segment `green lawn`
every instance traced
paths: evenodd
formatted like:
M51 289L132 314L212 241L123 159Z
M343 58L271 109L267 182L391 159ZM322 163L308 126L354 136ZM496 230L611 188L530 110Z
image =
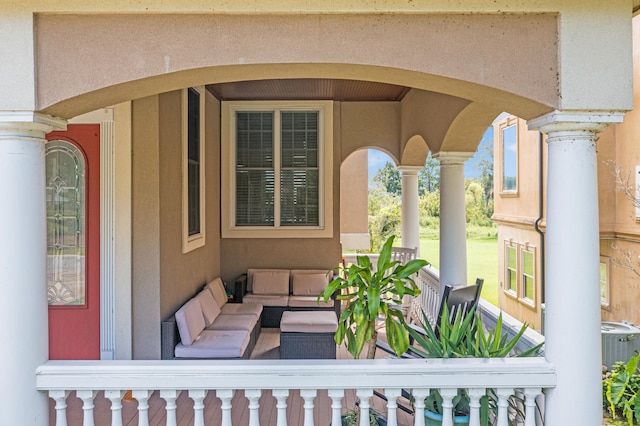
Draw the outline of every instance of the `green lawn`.
M497 306L498 302L498 244L496 238L480 239L467 239L468 282L473 283L477 277L485 278L482 293L482 297L493 304ZM439 240L425 239L421 239L420 250L420 256L437 268L439 267Z

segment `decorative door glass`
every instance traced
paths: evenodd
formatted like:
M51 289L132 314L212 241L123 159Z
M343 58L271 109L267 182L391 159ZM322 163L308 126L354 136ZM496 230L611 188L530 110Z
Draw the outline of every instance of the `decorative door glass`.
M47 290L48 304L52 306L85 306L85 254L85 160L79 149L71 143L59 140L46 143L46 181L47 225Z

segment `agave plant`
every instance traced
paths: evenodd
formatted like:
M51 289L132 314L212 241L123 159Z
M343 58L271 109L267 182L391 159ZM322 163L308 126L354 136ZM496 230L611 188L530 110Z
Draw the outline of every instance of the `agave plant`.
M387 342L398 356L406 351L409 346L409 335L401 307L404 295L415 296L421 293L413 278L420 269L428 264L425 260L415 259L403 264L391 260L392 246L395 236L391 236L385 243L380 253L376 268L367 256L358 256L356 263L340 270L338 277L331 281L319 297L327 301L335 294L338 302L347 301L339 319L335 340L337 344L341 344L346 340L347 350L354 358L358 358L363 350L365 343L368 343L367 359L373 359L375 355L377 337L376 322L384 320Z

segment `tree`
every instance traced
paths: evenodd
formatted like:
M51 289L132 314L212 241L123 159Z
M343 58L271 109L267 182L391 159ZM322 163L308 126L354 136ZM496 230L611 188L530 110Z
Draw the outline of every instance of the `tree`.
M487 145L483 145L481 149L481 155L478 162L477 167L480 172L480 184L483 190L485 210L488 217L493 216L493 208L494 192L493 188L494 174L494 152L492 143Z
M378 253L387 239L393 235L397 235L400 233L401 215L400 198L398 195L392 194L380 189L373 189L369 191L368 204L368 209L369 217L368 222L369 232L371 239L371 252Z
M402 191L401 180L401 175L399 171L392 162L387 161L383 167L376 172L372 179L372 183L374 188L382 190L394 195L401 196Z
M440 184L440 173L439 162L429 154L426 160L424 168L418 173L419 187L419 195L422 196L426 193L432 193L439 190Z

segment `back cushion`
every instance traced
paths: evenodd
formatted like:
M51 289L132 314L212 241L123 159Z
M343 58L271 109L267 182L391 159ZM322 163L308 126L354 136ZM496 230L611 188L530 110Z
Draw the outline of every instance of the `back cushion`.
M207 284L207 288L209 289L213 296L219 307L222 308L227 301L227 297L225 288L222 281L219 277L214 279L214 280Z
M258 295L289 295L289 280L290 270L254 270L252 275L252 293Z
M221 310L210 290L205 288L201 291L200 291L196 297L200 304L205 322L205 326L207 327L211 326L220 313Z
M292 294L298 296L317 296L324 290L329 282L329 276L327 275L327 271L319 270L291 270L292 288Z
M204 318L200 304L197 298L192 298L186 303L176 312L175 316L182 344L187 346L191 345L198 335L204 330L205 326Z

